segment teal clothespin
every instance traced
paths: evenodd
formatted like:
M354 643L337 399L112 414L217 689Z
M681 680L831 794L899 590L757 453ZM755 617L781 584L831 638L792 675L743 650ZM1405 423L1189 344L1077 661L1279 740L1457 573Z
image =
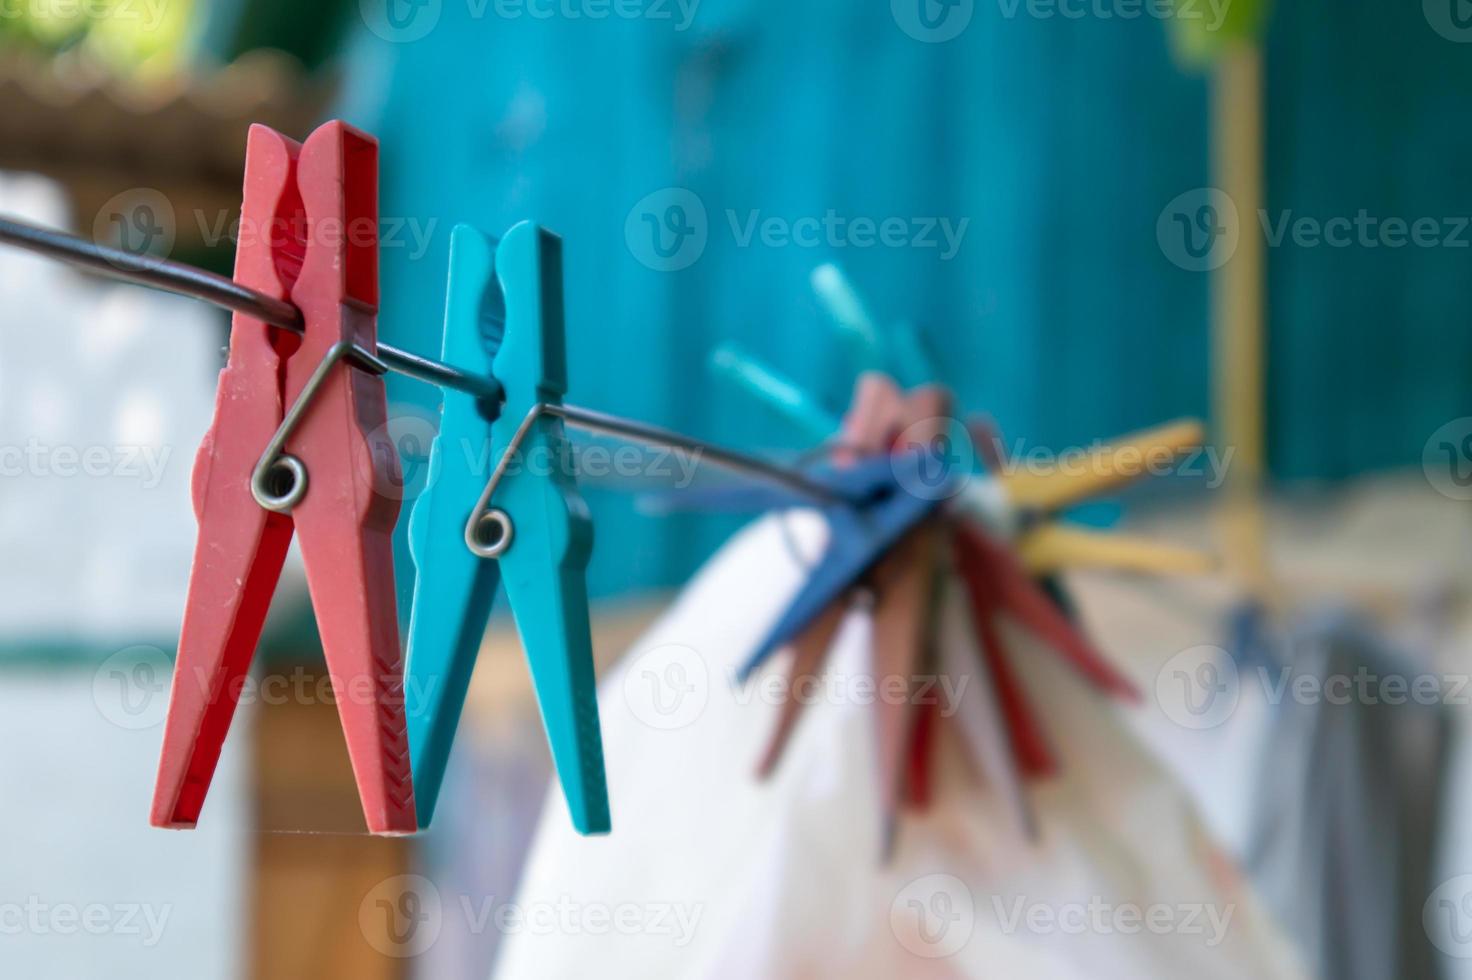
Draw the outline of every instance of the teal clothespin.
M429 825L498 583L504 585L524 647L553 758L575 828L585 834L608 832L610 819L597 706L585 574L592 543L592 523L575 485L561 419L540 413L518 437L518 430L538 404L559 404L566 387L560 238L537 226L521 222L496 243L467 225L456 226L452 236L443 359L495 377L504 389L504 403L490 407L468 394L446 389L440 430L431 448L429 482L410 518L410 547L417 571L409 633L406 688L411 756L420 826ZM486 487L489 472L512 447L517 451L489 502L507 522L497 558L481 557L467 546L466 525Z
M794 381L768 366L734 343L726 343L715 349L710 356L710 368L720 377L726 378L738 387L752 395L801 430L805 438L819 444L839 431L841 420L822 406L818 399Z
M876 325L859 295L839 266L828 263L815 268L811 276L812 287L837 327L853 348L859 372L880 371L890 374L902 387L909 388L936 381L934 364L921 343L913 323L901 322L882 332Z

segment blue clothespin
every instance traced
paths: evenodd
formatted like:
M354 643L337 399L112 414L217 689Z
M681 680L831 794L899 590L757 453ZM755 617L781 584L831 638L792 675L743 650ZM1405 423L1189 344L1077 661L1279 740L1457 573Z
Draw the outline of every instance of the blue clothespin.
M859 502L823 508L830 532L824 551L795 598L741 670L739 677L746 679L776 651L792 641L816 617L851 588L908 532L934 511L948 495L942 484L958 476L927 450L914 450L865 460L852 467L814 475ZM768 491L775 499L783 491Z
M596 696L585 577L593 527L570 470L562 422L550 414L529 415L541 404L559 404L566 387L560 238L534 225L521 222L496 243L464 224L453 229L443 354L446 361L496 377L504 390L504 402L495 407L459 391L445 390L441 427L431 449L428 486L415 504L410 521L410 548L417 570L409 634L406 690L411 758L421 827L429 825L498 583L503 583L522 639L554 761L575 827L582 833L607 833L610 821ZM514 447L519 465L507 468L490 499L486 558L470 549L466 524L487 486L488 472Z

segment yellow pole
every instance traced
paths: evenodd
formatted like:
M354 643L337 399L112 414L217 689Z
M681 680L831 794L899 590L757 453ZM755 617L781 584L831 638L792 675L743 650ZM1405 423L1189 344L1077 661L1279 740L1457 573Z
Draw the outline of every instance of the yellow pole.
M1272 606L1274 598L1262 501L1265 466L1264 238L1258 216L1264 209L1262 123L1263 89L1261 48L1250 41L1230 44L1217 62L1213 90L1213 154L1215 183L1236 205L1240 231L1238 246L1231 258L1217 270L1213 284L1214 410L1220 444L1234 452L1223 489L1226 497L1221 524L1221 551L1229 574L1247 593Z

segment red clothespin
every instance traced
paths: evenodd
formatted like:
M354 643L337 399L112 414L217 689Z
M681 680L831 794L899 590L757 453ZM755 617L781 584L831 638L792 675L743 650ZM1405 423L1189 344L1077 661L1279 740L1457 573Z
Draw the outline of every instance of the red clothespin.
M375 353L378 298L377 142L339 121L321 126L301 145L259 124L249 130L236 281L292 303L300 309L306 330L300 339L238 312L234 317L228 364L220 374L214 420L197 456L192 492L199 526L152 814L154 826L182 828L196 825L294 531L298 535L312 601L368 828L374 834L413 833L416 823L404 714L402 661L396 613L391 538L399 507L384 491L398 468L394 447L385 434L386 398Z

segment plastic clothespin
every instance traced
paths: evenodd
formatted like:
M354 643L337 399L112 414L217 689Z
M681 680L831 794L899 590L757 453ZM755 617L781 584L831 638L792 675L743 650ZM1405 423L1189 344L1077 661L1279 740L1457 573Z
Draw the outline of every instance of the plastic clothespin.
M955 536L958 564L967 580L983 580L990 584L993 611L1003 611L1068 661L1100 690L1132 702L1141 698L1134 684L1113 666L1083 635L1057 604L1028 573L1017 557L1005 546L995 543L983 532L960 521Z
M967 614L956 585L947 583L940 607L938 670L953 678L970 678L971 683L958 687L954 715L959 740L981 782L1001 795L1019 839L1036 840L1038 835L1037 821L1026 795L1023 773L1018 763L1019 751L1015 744L998 684L992 675L989 658L979 649L978 631Z
M779 706L778 721L758 769L759 776L765 778L774 771L782 756L804 707L804 702L798 695L819 673L849 605L851 592L843 592L792 639L793 656L789 666L784 702ZM861 454L872 457L887 453L892 439L900 428L904 405L902 393L887 376L876 373L862 376L856 386L850 409L843 420L836 460L850 463Z
M903 388L910 388L931 383L936 377L933 363L925 351L913 324L902 322L882 331L878 328L858 293L839 266L831 263L818 266L811 275L812 288L849 345L860 371L882 371L891 374Z
M803 679L817 674L853 591L864 587L874 594L872 668L877 682L889 687L897 681L910 687L932 651L931 632L936 552L940 541L940 527L925 520L933 506L891 539L856 576L850 566L838 566L849 576L810 622L800 628L791 642L794 649L786 700L779 710L778 723L759 770L766 775L776 767L801 713L802 703L793 693L803 689ZM915 454L904 446L893 460L889 455L897 435L930 419L940 426L949 407L947 395L939 388L920 389L906 398L889 377L871 372L860 379L834 460L857 470L885 464L904 467ZM884 822L884 853L892 851L902 799L923 804L928 794L930 743L935 718L908 697L884 700L876 709L876 752ZM810 583L825 580L836 542L851 538L853 532L830 518L829 550L811 571ZM894 470L898 493L920 499L912 493L914 471ZM921 432L919 446L930 446L929 434ZM788 613L803 608L803 592Z
M610 817L597 704L585 572L592 545L592 522L575 485L562 421L540 407L560 404L566 386L560 238L526 222L511 228L497 244L469 226L457 226L452 237L444 349L445 359L495 376L505 392L503 405L486 405L461 392L446 390L440 430L431 448L429 484L414 506L410 522L411 552L418 570L409 635L410 740L422 826L429 825L498 583L504 585L526 653L553 759L575 828L585 834L608 832ZM475 528L466 528L487 488L487 464L502 476L486 503L491 507ZM468 538L485 534L473 552Z
M1055 774L1060 767L1036 714L1010 664L1010 654L1002 640L997 621L1004 614L1034 634L1046 646L1062 656L1093 685L1108 694L1133 702L1140 700L1137 689L1096 650L1006 548L991 541L985 533L958 520L953 540L956 567L970 600L973 625L1007 723L1019 768L1027 778L1044 778Z
M884 854L892 853L897 834L899 811L904 799L922 809L928 802L931 763L930 738L936 718L932 705L920 705L916 696L917 678L935 659L934 639L937 561L942 542L941 527L929 520L916 527L881 562L873 576L876 595L873 654L876 680L883 685L904 684L908 695L902 699L883 698L876 707L881 796L886 818ZM951 405L950 393L937 386L925 386L907 394L885 444L902 453L932 446L948 422ZM895 444L901 433L911 444ZM908 483L907 490L914 493L918 486Z
M405 720L391 540L399 503L387 490L398 469L395 451L386 434L386 400L382 380L362 368L374 364L378 296L377 143L339 121L321 126L301 145L259 124L248 133L242 223L260 233L241 237L234 276L242 284L293 303L302 313L305 331L300 338L278 332L243 313L234 314L228 364L220 374L214 420L197 456L192 492L199 527L152 812L154 826L191 827L197 822L292 536L296 533L368 830L376 834L412 833L416 827Z
M816 443L821 443L839 429L839 419L822 406L818 399L797 383L764 363L734 343L725 343L712 352L709 365L715 373L753 396L800 430L802 437Z
M859 462L850 468L816 473L816 477L844 494L849 501L862 499L862 504L842 503L822 510L831 530L824 551L797 596L739 672L746 679L777 650L791 642L822 610L860 583L863 577L904 535L937 509L941 499L909 492L905 487L919 485L923 474L939 465L922 449Z

